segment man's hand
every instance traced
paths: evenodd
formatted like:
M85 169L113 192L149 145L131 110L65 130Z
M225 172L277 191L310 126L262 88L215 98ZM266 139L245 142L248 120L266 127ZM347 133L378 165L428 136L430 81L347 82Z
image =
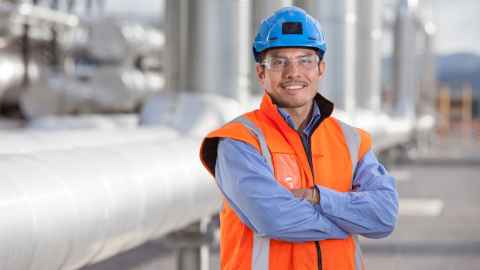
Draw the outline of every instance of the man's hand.
M318 190L314 187L306 189L307 188L292 189L291 191L295 197L299 198L303 198L307 200L311 203L313 204L317 204L320 202L320 198Z

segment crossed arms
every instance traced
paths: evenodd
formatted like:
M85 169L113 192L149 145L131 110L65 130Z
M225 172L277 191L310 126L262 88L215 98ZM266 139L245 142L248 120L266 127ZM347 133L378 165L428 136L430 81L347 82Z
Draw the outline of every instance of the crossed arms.
M394 179L377 160L373 152L368 152L359 163L353 179L353 190L349 192L339 192L317 185L320 197L320 203L314 204L303 198L298 198L304 191L295 194L278 184L264 158L251 146L245 143L229 139L222 139L219 144L216 167L215 171L217 183L224 196L244 224L260 235L279 240L298 242L323 240L328 239L342 239L352 234L357 234L372 238L379 238L387 236L392 232L396 222L398 207L398 195L396 191Z

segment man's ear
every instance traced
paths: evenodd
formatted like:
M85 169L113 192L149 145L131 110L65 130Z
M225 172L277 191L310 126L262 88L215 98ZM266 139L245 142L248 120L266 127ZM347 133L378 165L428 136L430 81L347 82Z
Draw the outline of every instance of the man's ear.
M263 82L265 78L265 67L262 65L257 63L256 66L256 71L257 79L259 80L260 84L262 84L263 86Z
M320 60L318 71L319 71L319 75L321 79L324 75L326 69L326 65L324 60L323 60L321 62Z

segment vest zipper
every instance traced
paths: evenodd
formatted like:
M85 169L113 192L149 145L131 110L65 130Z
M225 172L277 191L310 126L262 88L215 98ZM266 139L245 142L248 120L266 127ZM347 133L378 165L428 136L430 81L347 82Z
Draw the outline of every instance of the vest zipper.
M315 180L315 172L313 166L311 147L311 136L313 133L309 134L307 139L310 147L307 148L302 138L302 134L299 134L306 153L309 165L313 177ZM317 266L318 270L322 270L322 261L320 243L319 241L315 241L316 250L317 256Z
M318 270L322 270L322 265L321 250L319 241L315 241L315 243L317 254L317 262Z

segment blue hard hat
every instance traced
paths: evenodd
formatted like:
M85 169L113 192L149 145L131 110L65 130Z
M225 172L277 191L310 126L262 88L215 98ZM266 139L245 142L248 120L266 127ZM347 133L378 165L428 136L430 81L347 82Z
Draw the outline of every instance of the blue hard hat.
M274 14L262 21L254 41L253 44L253 52L256 62L261 62L260 55L262 52L271 48L286 47L303 47L315 49L322 57L326 50L325 35L321 28L320 23L302 9L297 7L285 7L276 11Z

